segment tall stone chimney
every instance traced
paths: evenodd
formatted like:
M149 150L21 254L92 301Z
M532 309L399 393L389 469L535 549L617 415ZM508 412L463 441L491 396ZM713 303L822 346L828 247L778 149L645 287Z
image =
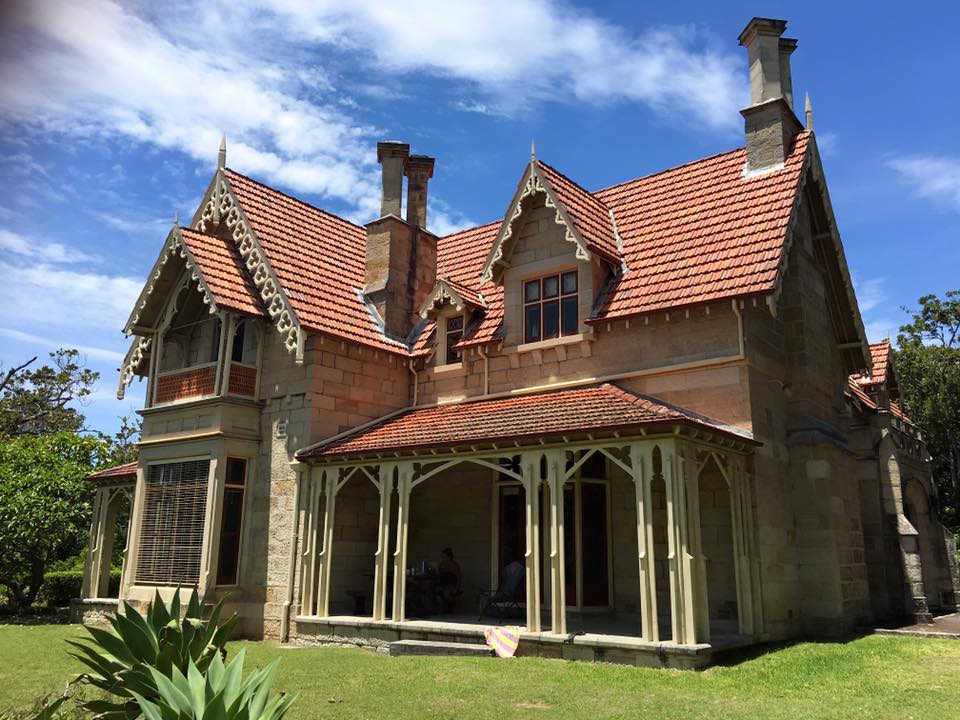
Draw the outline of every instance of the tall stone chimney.
M402 190L405 164L409 153L409 144L393 141L377 143L377 160L383 167L382 175L381 216L393 215L399 218L401 213Z
M738 43L747 49L750 75L751 105L740 112L745 120L747 159L747 173L780 168L789 153L793 140L802 127L793 110L792 78L790 68L790 57L797 45L797 40L782 37L787 21L754 17L740 34Z
M382 321L385 334L396 340L405 341L420 320L418 310L434 288L436 277L437 238L426 230L427 182L433 173L434 158L409 154L409 145L396 142L377 143L378 159L383 166L381 213L380 218L366 225L367 233L364 296L376 309ZM408 182L407 221L401 219L402 182L405 174Z
M426 228L427 201L428 197L427 189L429 179L433 176L435 159L424 155L411 155L407 158L404 171L407 178L407 222L413 226Z

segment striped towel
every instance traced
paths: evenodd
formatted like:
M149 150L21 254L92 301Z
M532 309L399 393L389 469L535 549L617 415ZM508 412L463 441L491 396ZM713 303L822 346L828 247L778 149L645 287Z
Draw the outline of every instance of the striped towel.
M486 640L486 644L494 650L498 657L504 658L513 657L519 644L520 634L526 630L526 627L516 626L504 626L502 627L489 627L484 629L484 635Z

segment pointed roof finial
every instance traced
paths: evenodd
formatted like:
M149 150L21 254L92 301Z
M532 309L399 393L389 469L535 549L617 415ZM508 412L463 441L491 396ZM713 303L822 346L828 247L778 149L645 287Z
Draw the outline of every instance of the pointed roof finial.
M812 105L810 99L809 93L806 93L805 102L805 123L807 131L813 131L814 127Z
M175 208L173 222L174 226L179 226L179 210Z
M535 146L533 138L531 141L531 145L530 152L531 163L535 162L536 159L535 154Z
M226 160L226 141L225 134L223 134L221 140L218 157L218 170L221 170L225 168Z

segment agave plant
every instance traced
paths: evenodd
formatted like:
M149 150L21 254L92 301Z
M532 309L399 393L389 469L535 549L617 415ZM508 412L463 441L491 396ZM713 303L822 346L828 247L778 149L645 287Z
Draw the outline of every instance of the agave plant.
M86 628L92 637L80 642L68 641L78 651L70 653L90 670L78 677L76 682L91 685L114 697L83 702L81 707L106 720L135 719L140 713L137 697L149 701L160 698L157 677L172 678L176 672L183 676L191 667L203 674L215 659L219 661L226 654L224 647L237 621L236 615L219 625L224 599L216 605L207 621L202 620L203 609L195 588L192 593L182 621L178 587L170 603L164 603L158 591L143 617L125 601L123 611L110 619L113 632L91 626Z
M219 654L214 657L203 674L191 660L185 674L175 667L169 677L150 667L150 671L160 696L155 699L148 699L133 691L134 697L147 720L200 720L213 718L217 720L281 720L297 697L281 693L271 697L271 690L279 658L242 681L244 654L243 649L225 666Z

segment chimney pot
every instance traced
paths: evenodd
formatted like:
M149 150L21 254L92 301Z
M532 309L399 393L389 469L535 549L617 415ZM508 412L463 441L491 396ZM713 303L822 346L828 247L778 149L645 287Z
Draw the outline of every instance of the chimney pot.
M404 171L407 177L407 223L415 227L426 228L428 190L428 181L433 175L435 159L424 155L410 155L406 160Z
M405 163L409 155L409 144L393 141L377 143L377 160L383 166L382 175L381 217L389 215L401 216L402 189Z

